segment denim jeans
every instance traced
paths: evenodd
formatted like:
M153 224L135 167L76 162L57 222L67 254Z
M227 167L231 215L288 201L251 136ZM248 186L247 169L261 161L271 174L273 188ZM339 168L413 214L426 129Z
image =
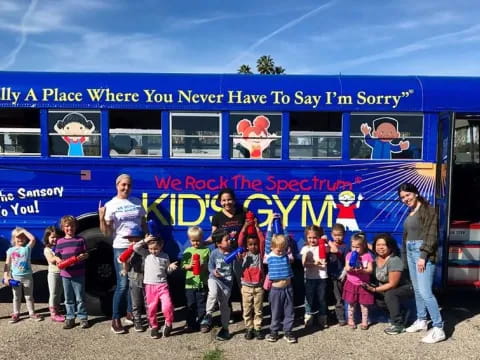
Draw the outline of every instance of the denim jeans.
M129 287L128 276L122 276L121 272L122 270L122 265L118 262L118 258L125 249L114 248L113 250L115 271L116 273L116 286L113 298L113 304L112 319L119 319L125 315L125 311L132 312L132 307L131 300L129 292Z
M80 320L85 320L88 318L85 301L85 279L82 275L78 277L71 277L73 278L62 277L62 281L64 290L65 303L67 315L66 316L67 319L75 319L75 310L77 310L77 315Z
M326 303L325 299L326 279L305 279L305 314L314 314L319 312L319 315L326 315Z
M417 313L417 319L426 320L427 318L427 310L432 321L432 325L435 327L443 328L443 321L440 313L438 304L436 299L432 292L432 288L435 270L435 265L431 262L427 260L424 272L418 272L417 267L417 262L420 257L420 246L422 245L422 241L407 241L406 247L407 249L407 259L409 272L414 291Z

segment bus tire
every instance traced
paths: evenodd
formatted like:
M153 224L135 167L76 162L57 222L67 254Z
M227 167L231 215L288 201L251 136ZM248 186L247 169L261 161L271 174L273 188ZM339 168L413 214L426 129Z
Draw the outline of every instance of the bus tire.
M112 300L116 282L113 260L113 254L112 241L103 235L98 227L85 230L77 234L85 239L89 250L96 249L89 252L89 257L86 262L86 270L85 281L87 308L92 315L99 314L110 316L112 312Z

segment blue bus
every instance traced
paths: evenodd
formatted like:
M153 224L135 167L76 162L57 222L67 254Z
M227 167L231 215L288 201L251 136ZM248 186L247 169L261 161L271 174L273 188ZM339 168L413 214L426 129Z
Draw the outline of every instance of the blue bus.
M300 247L303 242L303 227L313 224L321 225L328 235L334 222L343 223L349 232L365 231L369 239L378 232L391 232L400 243L403 221L408 209L399 202L396 189L404 181L413 182L438 211L441 261L438 265L436 286L446 285L448 266L448 239L450 223L454 220L478 221L480 204L479 147L480 103L480 79L447 77L266 75L0 72L0 254L9 247L11 230L16 226L26 227L40 239L46 226L57 224L61 215L72 214L78 219L79 233L87 239L89 247L95 247L88 265L87 291L103 297L114 287L111 242L98 231L98 202L106 203L114 194L114 180L120 173L129 173L133 179L133 195L141 198L149 218L159 223L169 256L177 259L187 245L186 228L197 224L209 233L211 216L220 209L217 199L217 192L225 186L234 189L240 202L256 213L262 228L270 221L274 213L280 213L289 231ZM42 259L42 244L37 244L33 256ZM71 118L77 119L74 126L69 126Z

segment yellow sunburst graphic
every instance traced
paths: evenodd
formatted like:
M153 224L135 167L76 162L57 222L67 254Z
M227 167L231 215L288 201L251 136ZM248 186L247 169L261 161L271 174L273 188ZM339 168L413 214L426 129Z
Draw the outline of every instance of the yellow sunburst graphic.
M415 163L415 169L419 175L433 179L435 178L436 170L436 164L434 163Z

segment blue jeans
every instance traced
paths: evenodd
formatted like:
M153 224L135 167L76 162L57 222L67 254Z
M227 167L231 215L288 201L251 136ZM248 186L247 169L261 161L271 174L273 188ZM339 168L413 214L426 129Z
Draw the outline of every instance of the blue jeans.
M305 279L305 313L311 315L319 312L319 315L326 315L326 303L325 299L326 279Z
M78 277L71 277L73 278L62 277L62 281L64 290L65 303L67 315L66 316L67 319L75 319L75 310L77 311L77 315L80 320L87 320L88 318L85 302L85 279L82 275ZM75 309L75 304L76 304L77 309Z
M435 265L431 262L427 260L424 272L420 273L417 269L417 262L420 257L420 246L422 245L422 241L407 241L406 247L407 249L407 259L409 272L414 291L417 313L417 319L423 320L427 320L427 310L432 321L432 325L435 327L443 328L443 321L440 313L438 304L436 299L432 292L432 288L435 270Z
M113 298L113 302L112 319L120 319L124 314L125 316L125 311L132 312L132 308L131 299L129 293L129 287L128 276L121 276L122 265L117 260L118 258L125 249L114 248L113 251L115 271L116 273L116 286Z

